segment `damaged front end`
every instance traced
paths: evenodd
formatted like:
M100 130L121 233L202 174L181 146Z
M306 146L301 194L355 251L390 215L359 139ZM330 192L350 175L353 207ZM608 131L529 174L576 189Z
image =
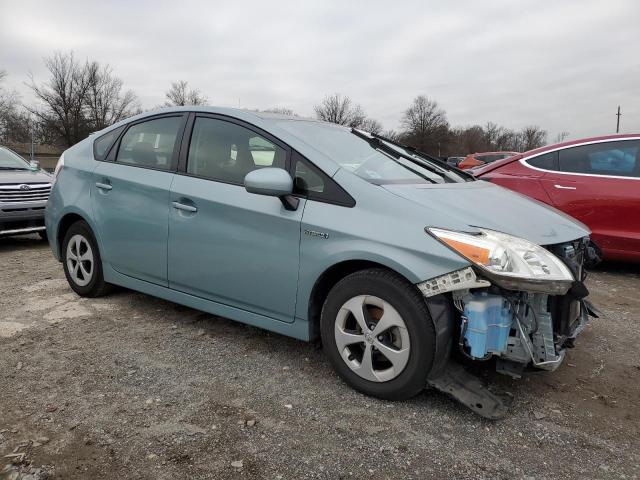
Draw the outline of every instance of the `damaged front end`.
M584 284L586 273L583 268L588 252L588 237L574 241L545 247L546 252L530 260L537 269L554 273L552 268L546 268L546 263L556 260L562 264L554 267L556 272L548 282L533 275L523 280L512 275L502 275L478 264L421 283L417 285L425 296L439 335L448 329L449 342L445 347L443 339L437 346L436 358L440 359L429 376L430 385L454 397L482 416L494 419L504 416L507 409L503 398L490 392L479 379L466 371L454 358L453 350L457 350L459 355L475 361L495 360L496 371L518 379L528 369L555 370L563 361L567 348L573 348L577 336L585 326L590 315L597 316L593 308L586 299L588 291ZM491 261L491 251L488 258L482 258L486 263ZM454 305L446 310L445 304ZM461 248L459 244L455 244L456 250Z

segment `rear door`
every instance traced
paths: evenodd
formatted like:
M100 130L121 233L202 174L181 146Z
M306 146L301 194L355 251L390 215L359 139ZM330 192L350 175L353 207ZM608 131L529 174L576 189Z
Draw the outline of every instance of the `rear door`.
M269 167L288 169L291 152L286 146L266 133L242 122L219 116L198 114L189 122L193 124L189 142L183 148L180 168L171 189L169 224L168 274L170 288L211 300L219 303L291 323L294 318L298 276L300 240L300 225L306 199L301 199L296 211L286 210L278 198L247 193L243 184L245 175L255 169Z
M93 172L92 197L94 216L102 243L102 256L117 272L163 286L167 286L167 252L169 193L177 163L179 146L187 116L180 114L172 114L143 120L130 125L110 154L108 161L101 161Z
M631 253L640 256L640 140L617 140L567 148L559 151L557 171L547 172L542 179L545 189L556 207L586 224L593 232L593 239L603 251L611 257Z

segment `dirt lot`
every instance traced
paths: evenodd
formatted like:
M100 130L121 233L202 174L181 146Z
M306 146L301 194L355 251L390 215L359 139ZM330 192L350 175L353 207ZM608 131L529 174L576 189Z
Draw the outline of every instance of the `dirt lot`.
M0 469L13 461L20 465L6 468L0 479L18 477L15 471L30 472L31 478L277 478L638 478L640 474L640 360L639 352L640 267L609 265L592 274L588 282L594 303L604 311L605 318L593 321L558 372L531 375L520 381L490 375L495 384L515 397L510 415L499 423L483 420L439 393L427 392L408 402L392 403L365 397L345 386L335 375L317 347L126 290L101 299L82 300L70 290L47 245L32 237L0 240Z

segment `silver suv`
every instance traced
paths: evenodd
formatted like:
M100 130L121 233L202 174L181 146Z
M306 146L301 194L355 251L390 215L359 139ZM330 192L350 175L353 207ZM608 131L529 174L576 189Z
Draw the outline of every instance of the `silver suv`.
M17 154L5 147L0 146L0 236L18 235L38 232L42 238L46 238L46 232L44 224L44 211L51 189L53 176L37 167L37 164L30 164Z

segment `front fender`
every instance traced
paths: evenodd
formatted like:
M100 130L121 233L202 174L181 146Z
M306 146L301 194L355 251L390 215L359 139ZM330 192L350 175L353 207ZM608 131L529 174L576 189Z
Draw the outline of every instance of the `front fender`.
M417 251L397 246L361 239L348 238L336 239L306 236L304 233L301 240L298 296L296 304L296 318L308 319L308 307L314 286L319 278L333 266L348 261L365 261L378 264L396 272L413 284L469 266L469 262L455 254L431 238L425 238L425 251Z

